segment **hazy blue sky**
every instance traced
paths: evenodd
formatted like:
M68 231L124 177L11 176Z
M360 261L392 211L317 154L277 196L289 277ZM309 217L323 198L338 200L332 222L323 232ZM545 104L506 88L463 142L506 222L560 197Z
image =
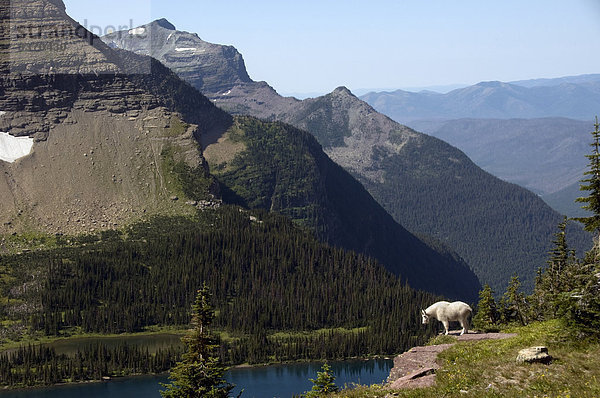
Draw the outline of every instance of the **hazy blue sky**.
M281 0L102 0L65 0L68 13L81 23L103 27L134 24L141 25L158 18L168 18L178 29L197 33L203 39L210 42L233 45L243 54L250 76L255 80L266 80L281 93L300 92L328 92L342 84L352 89L419 87L460 83L471 84L488 80L507 81L542 77L546 78L600 72L600 0L372 0L368 1L316 0L293 1Z

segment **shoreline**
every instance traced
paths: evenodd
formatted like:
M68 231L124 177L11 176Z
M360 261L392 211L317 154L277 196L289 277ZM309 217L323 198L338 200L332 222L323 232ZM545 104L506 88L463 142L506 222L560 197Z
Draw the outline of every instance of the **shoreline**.
M167 372L156 374L134 374L123 376L105 376L100 380L91 380L71 382L64 382L46 385L38 385L18 387L13 387L5 386L0 388L0 398L5 393L14 392L36 390L40 390L52 388L57 388L90 384L109 383L107 382L122 381L128 379L147 377L157 377L169 374Z
M45 389L92 384L106 383L124 381L128 379L135 379L168 376L169 372L163 372L159 373L140 373L121 376L103 376L101 380L90 380L70 382L62 382L48 385L18 386L13 387L7 386L0 387L0 398L2 397L4 393ZM298 360L257 364L241 364L228 366L228 371L258 368L264 368L272 366L286 366L296 364L324 363L365 362L379 360L392 361L395 356L381 355L367 357L356 357L344 359L327 360L323 359Z
M152 330L134 333L106 335L98 334L78 334L71 336L60 336L56 337L24 340L17 345L13 342L4 346L0 351L0 355L5 354L10 355L22 347L36 346L47 346L55 348L57 353L68 355L73 355L74 351L79 349L78 344L84 347L86 342L91 343L101 342L110 344L123 341L148 338L146 343L132 344L141 347L151 347L153 338L159 339L167 337L179 339L187 333L187 329L174 329ZM392 360L396 355L367 355L367 356L332 359L324 359L320 358L279 361L272 361L254 364L246 363L227 365L228 370L259 368L265 368L271 366L283 366L297 364L332 362L344 362L378 360ZM124 375L108 376L96 380L70 381L51 384L39 384L23 386L0 386L0 398L5 391L26 391L32 389L40 389L92 383L100 383L140 377L157 377L168 375L169 371L158 373L137 373Z

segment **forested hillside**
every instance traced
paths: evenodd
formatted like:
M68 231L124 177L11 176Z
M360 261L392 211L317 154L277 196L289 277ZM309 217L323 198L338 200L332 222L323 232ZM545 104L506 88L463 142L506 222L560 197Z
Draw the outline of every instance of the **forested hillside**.
M482 283L489 283L495 291L504 291L512 275L518 275L526 288L531 290L537 269L544 266L554 230L562 218L536 195L525 189L498 179L475 165L463 152L440 140L403 126L376 112L345 89L339 88L329 95L304 101L297 109L291 122L310 129L320 142L332 143L324 149L334 160L349 170L393 217L413 233L433 236L456 250L472 267ZM573 247L581 252L591 246L591 237L575 228L570 235ZM344 129L331 129L330 124L333 119L338 126L348 126L351 135L343 134Z
M563 118L543 118L539 119L472 119L415 121L409 123L410 127L441 139L462 150L480 167L503 180L514 183L526 188L539 195L558 212L572 217L584 215L579 204L574 201L580 196L579 183L587 164L585 156L589 148L589 133L593 123Z
M526 288L530 289L533 285L536 269L545 265L546 253L550 250L552 233L562 218L544 203L541 198L513 184L508 184L493 177L479 168L469 167L470 160L445 143L432 137L422 136L421 140L409 143L403 153L374 159L386 170L385 183L363 180L364 184L392 215L413 230L423 232L436 231L435 235L442 238L472 263L479 277L499 292L504 291L510 275L518 275ZM569 234L572 246L581 252L591 244L591 237L574 225ZM423 146L436 153L436 158L450 160L440 163L424 154ZM452 197L442 198L436 194L443 186ZM429 214L425 217L419 212L414 212L415 207ZM485 186L485 189L472 189L476 186ZM431 173L432 165L436 173ZM467 236L463 231L470 231Z
M373 260L361 255L324 245L283 217L262 212L251 213L235 207L225 207L219 210L203 212L198 222L183 218L165 218L132 227L126 235L110 234L78 240L60 241L56 249L30 252L1 257L1 277L0 334L2 342L27 336L63 336L83 332L106 333L140 332L150 326L186 326L189 322L189 309L198 288L205 282L211 286L218 314L215 326L235 337L227 341L223 357L232 362L267 361L277 354L280 359L340 357L397 352L421 340L428 332L418 323L419 309L436 299L430 294L416 291L407 286ZM276 331L314 331L325 328L332 329L330 333L288 337L272 336Z
M224 200L250 207L274 211L285 215L316 232L319 238L333 245L357 251L376 258L388 269L408 281L411 286L470 301L477 292L479 283L465 262L450 250L435 242L425 243L414 236L393 220L385 211L352 176L326 156L312 135L282 123L266 123L250 117L238 117L229 132L216 144L206 148L205 156L213 172L222 184Z

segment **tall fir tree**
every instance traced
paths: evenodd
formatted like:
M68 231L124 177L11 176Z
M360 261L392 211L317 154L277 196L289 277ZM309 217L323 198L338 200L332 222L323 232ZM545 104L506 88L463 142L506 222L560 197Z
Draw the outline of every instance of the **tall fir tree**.
M572 291L576 287L577 281L576 274L579 272L577 260L575 256L575 252L568 247L566 235L567 217L558 225L558 232L554 234L553 247L548 253L549 257L546 269L538 273L534 290L533 301L536 311L540 318L554 318L560 314L564 293Z
M224 374L227 368L219 362L217 350L219 346L218 339L211 334L209 329L214 319L214 311L210 301L212 297L208 287L205 283L198 292L192 308L192 322L193 328L182 340L188 349L183 355L182 359L170 372L171 384L163 385L167 388L160 394L165 398L227 398L234 387L224 379Z
M479 293L479 300L477 308L477 312L473 318L473 326L484 331L490 331L496 329L499 318L498 308L494 296L494 292L487 283Z
M598 117L596 117L595 124L595 130L591 132L593 139L592 146L592 153L585 156L589 159L588 170L583 174L588 177L582 180L581 190L589 192L588 196L577 198L575 201L586 204L582 208L588 210L593 214L588 217L584 217L576 218L576 220L582 222L586 230L593 233L598 237L600 234L600 125L598 121Z
M583 208L593 213L588 217L577 218L576 220L582 222L586 230L594 234L594 244L592 248L568 278L571 290L563 292L561 302L562 314L573 327L586 334L599 335L600 331L600 125L597 115L594 126L592 148L592 153L586 156L589 161L589 169L585 174L587 178L582 181L581 190L589 192L587 197L578 198L577 201L586 204Z
M313 398L324 397L332 393L338 392L339 388L335 384L335 378L332 373L329 365L326 362L322 367L320 372L317 372L317 378L309 380L314 383L312 390L306 393L306 398Z
M526 325L528 323L529 313L529 308L525 294L520 291L521 283L517 275L514 275L509 283L506 291L501 300L500 307L502 322L505 323L509 323L517 321L522 325Z

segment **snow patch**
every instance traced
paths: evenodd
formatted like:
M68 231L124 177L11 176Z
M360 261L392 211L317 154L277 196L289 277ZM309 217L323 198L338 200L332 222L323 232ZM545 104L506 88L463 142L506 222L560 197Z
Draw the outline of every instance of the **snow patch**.
M174 34L175 33L170 33L168 37L167 38L167 42Z
M16 137L4 132L0 132L0 160L12 163L17 160L30 154L33 146L34 141L33 138L27 137Z
M198 49L199 48L186 47L182 47L181 48L177 48L174 50L178 52L191 51L197 51Z
M231 90L226 91L228 92L222 93L223 97L224 96L231 94Z
M127 32L131 35L144 35L146 31L147 30L143 27L140 27L132 29Z

